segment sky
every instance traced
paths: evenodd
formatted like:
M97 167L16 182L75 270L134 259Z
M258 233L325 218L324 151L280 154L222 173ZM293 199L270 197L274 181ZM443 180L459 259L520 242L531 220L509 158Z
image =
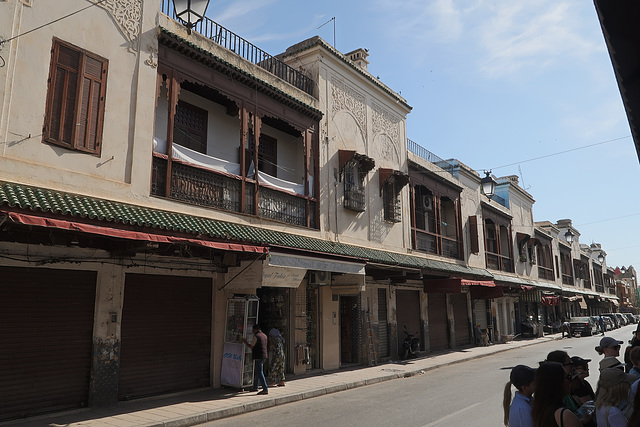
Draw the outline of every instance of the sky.
M593 1L577 0L535 0L524 2L509 0L358 0L303 3L298 0L211 0L207 12L208 17L274 56L285 51L287 47L317 35L344 53L360 48L369 49L369 72L406 99L413 109L407 118L407 137L443 159L455 158L477 171L491 170L495 176L518 175L521 186L534 197L534 221L552 221L569 218L579 231L581 244L600 243L607 254L607 266L640 266L640 227L635 226L640 217L640 204L632 187L640 179L640 165Z

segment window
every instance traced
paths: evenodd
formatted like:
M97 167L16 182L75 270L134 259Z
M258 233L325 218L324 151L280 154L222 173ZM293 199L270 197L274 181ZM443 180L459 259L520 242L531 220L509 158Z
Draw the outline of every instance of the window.
M67 148L100 155L101 148L108 60L54 38L48 86L47 104L43 134L44 142L62 146Z
M510 219L492 210L483 209L485 250L486 264L487 268L508 272L514 272L513 260L511 230Z
M379 173L380 183L383 200L384 219L387 221L396 223L401 221L401 202L400 193L402 189L408 182L408 175L400 171L389 169L380 168Z
M207 155L207 111L183 101L179 101L176 107L174 119L174 129L173 142L182 146Z
M351 150L339 150L338 155L341 178L344 184L344 200L343 204L345 208L358 212L363 212L366 206L365 193L365 180L369 171L373 169L375 165L375 161L367 156Z
M459 215L457 207L458 195L452 193L453 198L435 193L424 185L415 185L412 192L413 196L412 210L414 221L414 248L431 253L458 259L461 254L461 242L459 238Z

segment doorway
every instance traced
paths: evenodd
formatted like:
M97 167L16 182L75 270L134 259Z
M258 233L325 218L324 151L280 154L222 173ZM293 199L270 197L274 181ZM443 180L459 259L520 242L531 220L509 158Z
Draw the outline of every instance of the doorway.
M358 332L358 300L357 296L341 296L339 297L340 311L340 345L341 365L355 363L359 363L358 346L359 335Z

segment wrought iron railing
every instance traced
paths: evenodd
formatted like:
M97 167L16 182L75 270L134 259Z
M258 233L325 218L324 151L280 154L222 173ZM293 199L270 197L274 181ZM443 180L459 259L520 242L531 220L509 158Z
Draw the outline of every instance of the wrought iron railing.
M292 195L266 188L260 188L258 196L258 216L279 221L302 226L306 226L306 200Z
M450 258L459 259L459 245L457 240L429 233L414 228L415 236L414 248L417 250Z
M407 149L411 152L424 159L434 164L453 175L454 165L451 163L439 157L410 139L407 139Z
M311 95L314 95L315 84L313 80L302 73L262 50L246 40L206 17L193 26L193 30L210 39L221 46L235 53L250 62L257 65L297 88L302 90ZM172 0L161 0L161 11L175 20L179 21L176 16Z
M362 185L350 183L345 181L344 190L344 207L358 212L364 212L366 204L364 186Z

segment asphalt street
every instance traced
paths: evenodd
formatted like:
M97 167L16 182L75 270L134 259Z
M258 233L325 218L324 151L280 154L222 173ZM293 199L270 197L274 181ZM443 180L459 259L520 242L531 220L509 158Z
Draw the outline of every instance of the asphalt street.
M217 421L216 426L260 425L265 426L300 425L327 426L386 426L400 422L405 426L427 427L436 426L468 426L493 427L502 425L502 395L512 366L523 364L535 367L550 351L560 349L567 351L569 355L592 359L590 366L591 375L588 379L595 389L598 378L598 363L601 358L594 349L602 336L568 338L538 344L436 369L414 377L395 380L292 403ZM606 334L625 342L622 352L637 325L629 325Z

